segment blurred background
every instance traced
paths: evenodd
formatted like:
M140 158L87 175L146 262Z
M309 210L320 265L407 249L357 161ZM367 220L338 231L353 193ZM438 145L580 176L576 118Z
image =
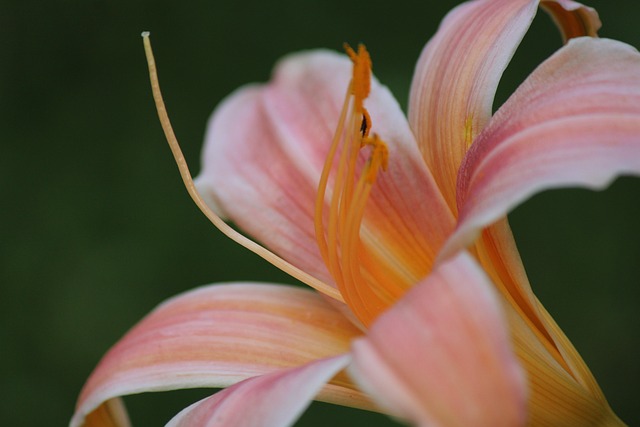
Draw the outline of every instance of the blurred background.
M373 56L375 73L405 105L413 67L421 49L455 1L350 2L345 0L212 2L65 0L49 2L0 0L0 310L0 418L5 426L66 425L81 387L101 356L124 332L162 300L196 286L216 281L249 280L292 282L287 276L222 236L195 207L185 192L159 125L151 96L140 31L151 31L164 94L173 124L193 171L197 172L205 122L218 102L237 87L248 82L267 80L273 63L287 52L317 47L340 50L343 42L365 42ZM565 190L542 193L511 214L512 225L535 291L583 355L618 415L630 425L639 425L638 396L640 348L640 179L622 178L606 191ZM541 12L505 75L495 105L499 105L537 64L560 46L560 38L546 15ZM161 425L183 407L211 392L200 390L134 396L126 399L135 425ZM635 0L593 1L604 23L600 35L640 46L640 7ZM395 425L380 415L315 403L298 425Z

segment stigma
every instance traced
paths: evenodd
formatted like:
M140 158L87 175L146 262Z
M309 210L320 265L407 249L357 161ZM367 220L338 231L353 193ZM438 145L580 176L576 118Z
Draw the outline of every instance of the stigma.
M314 219L316 239L323 259L345 301L359 320L366 326L383 310L388 306L393 298L385 293L385 288L373 272L362 267L362 259L372 259L361 239L360 234L367 201L380 171L387 169L389 153L386 143L375 133L371 133L372 119L364 104L371 91L372 65L370 55L362 43L356 50L345 44L345 50L352 62L352 75L330 148L321 175L316 198Z

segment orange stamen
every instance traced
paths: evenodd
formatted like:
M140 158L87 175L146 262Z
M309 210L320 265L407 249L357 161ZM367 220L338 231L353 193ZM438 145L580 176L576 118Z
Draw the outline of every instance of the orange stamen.
M345 44L346 52L353 62L353 72L335 134L320 178L315 209L315 224L316 238L324 261L345 300L357 317L367 326L373 319L392 302L392 298L386 290L384 272L376 271L364 271L363 259L374 259L368 254L369 248L362 242L360 231L367 201L380 169L386 169L388 158L387 146L378 135L369 136L373 121L363 104L371 90L371 59L364 45L359 45L357 52ZM327 210L326 199L329 177L333 175L333 186ZM363 165L361 152L366 146L369 153Z
M375 182L379 168L386 170L388 165L388 149L385 143L376 134L372 137L367 137L363 138L362 145L364 146L368 145L372 147L372 151L367 170L367 182L371 183Z

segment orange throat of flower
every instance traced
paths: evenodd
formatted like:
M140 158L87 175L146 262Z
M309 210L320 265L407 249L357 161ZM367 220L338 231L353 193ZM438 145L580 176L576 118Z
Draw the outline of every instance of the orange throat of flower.
M373 272L362 267L362 260L367 257L367 248L361 240L360 231L367 201L380 169L386 170L388 159L387 145L375 134L369 135L372 124L370 115L364 106L364 101L369 95L371 84L371 59L364 45L359 45L357 52L345 44L345 49L353 63L353 72L334 136L320 178L315 207L315 233L320 252L345 301L359 320L366 326L383 310L391 304L395 298L386 294L384 286L376 286L381 282L372 276ZM358 165L361 150L368 150L368 156L363 166ZM333 185L331 195L326 194L331 176Z

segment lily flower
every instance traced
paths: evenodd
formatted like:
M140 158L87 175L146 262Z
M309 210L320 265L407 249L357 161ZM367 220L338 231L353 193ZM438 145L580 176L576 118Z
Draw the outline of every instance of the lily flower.
M407 119L389 91L372 76L370 55L363 45L342 55L325 50L289 55L279 63L269 84L244 86L219 105L209 122L201 172L194 184L172 130L161 97L148 35L144 37L158 114L188 190L204 214L226 234L315 290L265 283L218 284L200 288L167 301L142 320L105 355L81 393L71 426L129 425L121 396L141 392L200 387L228 388L183 410L169 425L291 425L312 399L384 412L419 425L568 425L621 425L581 357L532 292L506 218L507 212L532 195L546 189L573 186L602 189L620 174L640 174L640 53L622 42L596 38L600 22L595 10L570 0L476 0L461 4L449 13L417 61ZM540 6L549 13L560 29L566 44L542 63L493 115L492 106L497 83ZM223 218L232 221L253 240L226 224Z

